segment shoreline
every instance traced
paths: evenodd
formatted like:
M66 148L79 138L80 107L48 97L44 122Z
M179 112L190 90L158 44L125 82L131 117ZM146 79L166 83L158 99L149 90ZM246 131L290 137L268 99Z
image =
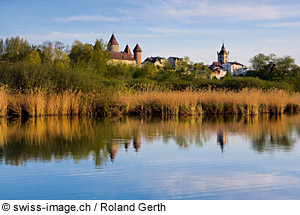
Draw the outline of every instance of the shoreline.
M21 92L8 90L2 87L0 90L0 116L19 117L58 116L68 115L93 116L120 116L124 115L143 116L186 116L209 115L256 115L267 114L278 115L286 113L298 113L300 109L300 93L289 94L283 90L275 89L268 90L254 89L244 89L240 91L220 90L212 90L212 89L192 91L168 91L164 92L160 91L123 91L95 93L82 93L81 91L69 90L59 93L47 92L37 88Z

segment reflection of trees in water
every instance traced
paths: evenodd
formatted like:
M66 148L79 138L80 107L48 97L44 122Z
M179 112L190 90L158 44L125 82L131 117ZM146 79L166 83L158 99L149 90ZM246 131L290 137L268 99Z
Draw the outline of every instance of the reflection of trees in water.
M292 132L295 131L295 128L300 125L299 116L272 116L274 117L264 118L260 121L261 127L260 133L252 137L252 148L256 151L261 152L259 153L266 152L273 152L277 150L282 150L287 151L291 151L296 141L295 137L292 136Z
M1 141L0 143L2 151L0 157L4 157L7 164L17 165L21 165L30 160L40 160L44 161L69 159L70 157L76 161L84 159L88 159L90 155L94 156L96 164L100 166L105 162L106 162L110 152L111 143L106 143L106 140L113 138L114 134L111 128L111 123L107 122L98 122L94 120L67 119L67 118L60 119L55 117L50 117L44 118L31 119L24 123L20 121L14 121L7 124L4 120L0 125ZM101 123L101 127L97 125Z
M261 153L264 152L273 152L277 150L281 150L288 151L292 149L296 141L295 137L292 136L292 132L295 131L300 135L300 131L296 131L300 124L300 115L295 115L291 116L285 115L281 116L277 116L261 115L263 116L242 117L240 116L228 118L228 117L222 120L215 117L209 120L215 124L217 131L217 141L223 151L224 147L228 142L227 135L223 135L229 131L232 134L237 134L251 140L253 149Z
M251 142L253 142L252 146L255 151L262 152L266 151L271 152L278 150L290 151L293 147L296 141L296 140L291 137L292 136L285 135L281 136L265 135L258 139L255 139Z
M291 150L296 141L291 134L293 130L300 134L300 115L294 116L284 116L277 118L265 116L259 117L218 117L194 118L194 117L182 119L175 118L166 120L158 119L150 119L144 120L127 118L112 120L96 120L84 118L69 118L48 117L32 119L25 121L16 120L14 121L9 121L5 119L0 119L0 161L13 165L22 165L29 161L43 161L71 159L77 161L88 159L92 156L97 166L101 166L108 161L117 159L117 153L121 150L133 150L137 152L141 150L142 144L150 144L157 139L161 139L165 145L172 140L181 147L188 147L192 144L201 146L217 134L217 141L222 151L228 142L228 134L237 134L251 139L253 149L260 152L280 150Z

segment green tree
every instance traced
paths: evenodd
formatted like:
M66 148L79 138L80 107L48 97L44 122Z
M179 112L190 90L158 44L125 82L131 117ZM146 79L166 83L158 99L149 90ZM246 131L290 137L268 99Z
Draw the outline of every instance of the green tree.
M182 73L188 70L189 66L189 61L190 61L189 57L184 57L183 59L179 59L176 64L175 67L176 72L181 73Z
M53 46L52 42L48 41L44 41L46 42L43 42L43 44L39 46L40 51L41 49L41 54L43 63L47 64L51 64L53 61Z
M198 63L194 64L194 70L191 71L192 74L191 75L195 78L202 78L206 79L210 75L211 71L208 66L205 66L204 63L200 62L202 63Z
M299 68L295 63L295 59L289 56L286 56L282 58L277 58L274 63L273 76L280 77L291 76L295 76L295 74L298 68Z
M2 41L2 47L3 59L8 61L15 62L19 61L23 59L32 52L32 48L28 42L28 41L18 36L16 37L7 38L4 45Z
M105 74L107 71L107 67L108 61L110 58L110 54L108 50L107 46L103 41L101 38L100 40L96 40L96 41L93 47L92 62L92 66L95 71L100 74Z
M299 67L295 64L295 59L289 56L282 57L278 57L274 54L269 54L271 55L266 56L262 54L259 54L255 56L250 60L252 69L247 76L258 77L265 80L281 80L285 79L289 77L295 76L297 72Z
M77 40L73 43L70 54L69 56L73 65L73 66L80 67L85 67L89 66L89 62L91 61L93 54L93 49L91 45L87 43L84 44Z
M139 69L134 73L133 78L141 78L154 79L155 75L157 74L158 70L156 66L153 65L155 64L149 63L148 63L145 65L140 69Z
M77 64L80 60L82 54L83 44L83 43L78 40L75 40L72 46L71 51L69 56L73 64L74 63L76 66Z
M4 53L4 43L3 39L0 39L0 59L1 61Z
M40 54L37 50L33 50L25 59L25 62L31 65L40 65L42 61L41 60Z
M250 60L251 65L252 69L260 71L263 70L265 70L268 65L269 65L271 60L270 56L267 56L261 53L258 54L252 58ZM272 55L273 57L273 54Z

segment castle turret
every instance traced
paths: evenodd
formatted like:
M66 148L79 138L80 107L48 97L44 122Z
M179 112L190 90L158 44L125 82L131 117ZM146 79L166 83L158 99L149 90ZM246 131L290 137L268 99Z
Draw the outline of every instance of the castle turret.
M227 52L225 48L224 43L223 44L221 48L220 52L217 52L218 58L218 62L220 62L222 64L227 63L229 60L229 52Z
M119 45L114 35L113 33L110 39L108 44L109 48L109 51L112 52L119 52Z
M124 52L132 56L132 54L128 45L127 44L124 50Z
M134 53L134 59L135 59L137 64L140 69L141 65L141 56L142 50L138 44L137 43L133 51Z

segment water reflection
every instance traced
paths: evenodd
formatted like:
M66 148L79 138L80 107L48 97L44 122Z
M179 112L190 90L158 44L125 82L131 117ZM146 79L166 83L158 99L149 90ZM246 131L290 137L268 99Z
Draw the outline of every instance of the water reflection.
M221 149L222 153L224 152L224 148L227 143L228 143L228 134L226 130L219 130L217 133L217 142Z
M270 117L271 116L249 117L216 117L175 119L136 119L128 118L99 120L84 118L66 118L50 117L31 119L26 121L16 120L0 119L0 162L11 165L24 165L28 161L49 161L54 160L58 161L71 158L76 162L82 160L89 159L92 155L96 166L103 166L106 162L116 160L120 150L128 151L132 149L137 153L143 150L141 145L153 143L157 139L161 139L164 143L168 143L172 140L181 148L187 148L192 145L201 147L210 140L215 138L223 154L225 146L229 144L230 136L238 135L251 142L252 149L259 153L272 153L278 150L291 151L296 142L296 139L300 132L300 115L294 115L292 116Z
M141 147L141 134L142 133L138 132L134 134L133 139L133 146L136 152L138 152Z

